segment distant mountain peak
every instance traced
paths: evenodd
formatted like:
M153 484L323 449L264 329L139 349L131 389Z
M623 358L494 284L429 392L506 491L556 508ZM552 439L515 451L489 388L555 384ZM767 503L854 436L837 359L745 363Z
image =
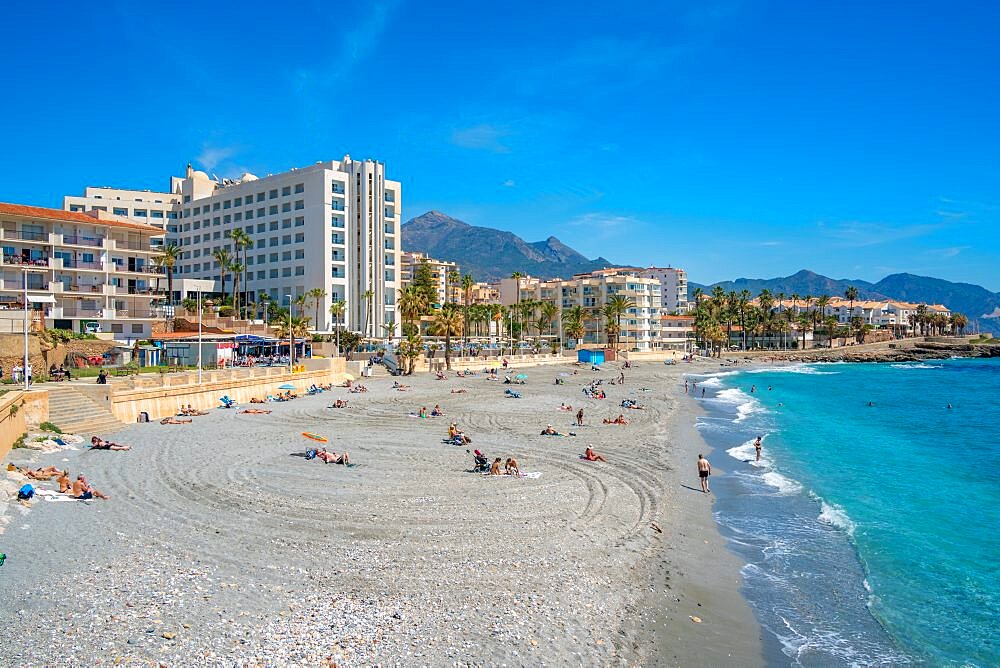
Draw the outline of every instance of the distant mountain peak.
M476 280L495 280L508 277L515 271L546 279L560 277L567 278L574 274L592 271L614 265L603 258L589 259L554 236L549 236L543 241L529 243L511 232L485 227L474 226L439 211L429 211L410 220L402 226L403 246L406 250L423 252L435 258L457 262L463 272L471 272Z

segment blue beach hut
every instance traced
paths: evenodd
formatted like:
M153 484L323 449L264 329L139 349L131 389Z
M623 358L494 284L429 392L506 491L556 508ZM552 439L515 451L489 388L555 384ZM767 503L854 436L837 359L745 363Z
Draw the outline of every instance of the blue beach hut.
M594 365L602 365L605 361L605 354L604 350L596 350L582 349L578 351L578 362Z

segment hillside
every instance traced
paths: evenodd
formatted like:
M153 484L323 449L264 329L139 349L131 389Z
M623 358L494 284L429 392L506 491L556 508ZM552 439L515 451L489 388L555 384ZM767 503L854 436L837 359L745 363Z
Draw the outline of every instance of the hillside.
M508 277L516 271L542 278L568 277L576 273L587 272L615 265L603 258L589 259L551 235L544 241L529 243L510 232L484 227L473 226L438 211L430 211L401 225L403 249L422 252L439 259L457 262L463 273L471 273L476 280L487 281Z
M741 278L709 285L689 284L691 291L699 287L708 292L718 285L726 291L740 291L745 289L756 295L765 288L776 294L823 295L842 296L849 286L857 287L861 299L896 299L919 303L943 303L954 311L962 312L972 320L977 320L981 330L1000 335L1000 293L994 293L974 284L950 282L942 279L903 273L890 275L873 284L862 280L834 279L806 270L802 270L790 276L765 279L755 279Z

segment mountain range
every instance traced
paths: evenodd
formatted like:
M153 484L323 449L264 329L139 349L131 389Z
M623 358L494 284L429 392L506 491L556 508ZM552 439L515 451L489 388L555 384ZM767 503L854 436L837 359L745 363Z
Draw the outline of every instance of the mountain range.
M484 227L473 226L438 211L431 211L405 222L401 228L403 249L422 252L437 259L457 262L463 273L471 273L477 281L491 281L509 277L516 271L544 279L563 277L613 266L611 262L601 257L590 260L552 235L543 241L527 242L511 232Z
M707 293L717 286L726 291L740 291L745 289L755 296L764 289L785 294L843 296L849 286L857 287L860 299L883 300L894 299L918 303L943 304L952 310L965 314L969 319L978 321L978 329L1000 335L1000 295L975 284L950 282L945 280L906 273L892 274L875 283L853 279L834 279L806 270L802 270L790 276L765 279L739 278L735 280L706 285L689 282L689 291L700 287Z
M589 259L551 235L544 241L529 243L509 231L473 226L438 211L430 211L409 221L402 226L403 249L423 252L434 258L456 262L463 273L471 273L478 281L491 281L508 277L516 270L542 279L568 278L574 274L619 266L602 257ZM964 313L981 330L1000 335L1000 295L977 285L903 273L889 275L875 283L861 280L833 279L805 269L790 276L762 279L741 278L709 285L689 282L689 291L700 287L708 292L717 285L728 291L745 289L756 295L765 288L774 293L842 296L849 286L857 287L860 298L878 300L896 299L919 303L944 304L954 311Z

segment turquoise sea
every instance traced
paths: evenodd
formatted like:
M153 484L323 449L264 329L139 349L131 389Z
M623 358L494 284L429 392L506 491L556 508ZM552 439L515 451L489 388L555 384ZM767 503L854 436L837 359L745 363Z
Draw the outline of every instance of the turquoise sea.
M899 364L822 364L746 370L722 368L717 372L687 377L698 384L692 394L707 410L698 427L714 450L713 464L725 474L713 477L716 518L734 550L744 559L744 591L765 631L769 662L780 665L897 665L1000 666L1000 360L952 360ZM753 438L763 436L763 459L756 463Z

